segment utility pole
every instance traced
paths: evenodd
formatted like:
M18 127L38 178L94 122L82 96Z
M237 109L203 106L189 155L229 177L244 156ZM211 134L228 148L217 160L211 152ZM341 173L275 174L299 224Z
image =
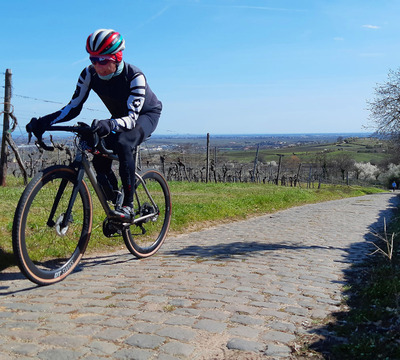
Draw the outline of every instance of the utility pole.
M4 100L3 123L3 130L1 151L0 170L0 186L6 186L7 164L8 147L7 142L7 134L9 130L9 116L11 105L11 83L12 73L11 69L7 69L5 76L5 91Z

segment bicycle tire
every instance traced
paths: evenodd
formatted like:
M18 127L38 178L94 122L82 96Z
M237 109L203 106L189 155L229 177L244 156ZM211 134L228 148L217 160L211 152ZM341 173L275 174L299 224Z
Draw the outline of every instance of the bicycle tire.
M31 181L22 194L16 209L13 223L12 240L14 254L18 265L22 273L30 280L39 285L49 285L63 280L75 269L84 253L91 235L92 221L92 205L90 193L86 184L82 179L66 227L62 227L62 223L72 190L77 182L77 171L69 166L56 165L39 172ZM56 195L61 195L52 220L50 216Z
M159 250L163 243L168 232L171 220L171 194L167 183L164 177L157 170L149 170L144 172L141 176L151 196L158 208L157 211L154 207L139 179L136 178L134 204L135 217L146 215L150 216L146 221L134 224L125 228L122 233L124 241L129 251L138 258L144 258L152 256Z

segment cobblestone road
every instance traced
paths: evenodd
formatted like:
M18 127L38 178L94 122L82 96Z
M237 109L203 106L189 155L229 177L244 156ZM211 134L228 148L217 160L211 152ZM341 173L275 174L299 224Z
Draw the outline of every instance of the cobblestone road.
M364 258L370 251L368 241L371 229L382 230L383 219L391 217L399 203L397 194L385 193L298 207L245 221L219 226L202 231L169 238L156 256L145 260L136 260L126 251L94 257L86 256L77 271L61 283L46 287L37 287L22 277L17 270L0 273L0 359L157 359L161 360L184 359L288 359L291 355L291 346L297 335L318 331L318 321L340 308L346 268Z

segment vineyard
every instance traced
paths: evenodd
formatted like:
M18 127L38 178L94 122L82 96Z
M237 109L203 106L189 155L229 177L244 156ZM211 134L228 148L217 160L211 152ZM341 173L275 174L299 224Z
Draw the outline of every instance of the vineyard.
M208 182L235 182L242 183L251 182L275 184L282 186L293 186L316 187L322 183L337 184L386 186L389 180L382 176L389 163L389 143L378 139L366 137L339 137L335 139L314 136L305 139L300 136L264 137L260 136L224 137L166 137L156 136L151 138L142 145L138 155L138 168L155 168L161 171L169 181ZM54 141L51 136L46 138L48 143L52 142L56 149L52 152L46 152L33 145L19 145L19 152L28 177L32 177L39 169L58 163L69 164L74 159L75 149L73 138L60 138ZM21 167L14 156L9 156L8 173L21 177Z

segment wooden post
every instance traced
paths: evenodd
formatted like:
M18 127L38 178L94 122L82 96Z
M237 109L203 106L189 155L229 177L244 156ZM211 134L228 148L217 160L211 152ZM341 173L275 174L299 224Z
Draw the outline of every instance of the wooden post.
M279 185L279 180L281 167L282 157L285 155L281 154L277 154L277 156L279 156L278 170L277 173L276 181L276 185Z
M165 177L165 155L160 155L160 159L162 168L162 172Z
M256 173L258 158L259 150L259 146L260 146L258 143L257 148L256 154L253 167L252 180L251 178L252 182L255 182L256 180Z
M302 165L302 163L300 163L298 168L297 175L297 182L299 186L300 187L301 187L300 184L300 173Z
M3 130L1 151L0 170L0 186L6 186L7 164L7 155L8 151L7 138L7 134L9 130L9 116L11 105L11 81L12 73L11 69L7 69L5 76L5 92L4 101L3 124Z
M209 156L210 152L209 149L210 135L211 134L207 133L207 145L206 163L206 183L208 183L209 179L209 160L210 162Z
M217 148L215 145L214 150L214 180L216 184L217 182Z

